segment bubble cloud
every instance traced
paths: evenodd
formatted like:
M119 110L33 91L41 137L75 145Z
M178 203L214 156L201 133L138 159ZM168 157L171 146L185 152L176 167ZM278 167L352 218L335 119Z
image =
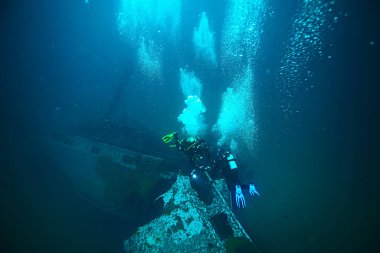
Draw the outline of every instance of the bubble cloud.
M237 77L232 86L227 88L222 97L222 104L218 119L216 123L213 127L213 131L219 136L218 143L219 146L230 146L237 150L237 141L241 141L246 144L249 149L253 148L256 140L257 130L253 102L253 91L252 87L253 83L252 70L248 66L241 76Z
M193 42L196 59L200 62L204 62L209 66L214 68L217 67L217 61L215 49L215 37L209 26L208 18L205 12L203 12L200 17L199 27L194 28L193 38Z
M141 39L139 47L137 52L138 58L138 65L141 73L143 74L151 80L160 80L162 71L161 69L162 63L162 49L156 45L155 45L154 41L146 41L145 39Z
M180 71L180 85L183 93L186 98L185 102L186 106L178 117L178 121L183 124L183 131L187 134L191 136L198 136L203 134L207 127L204 121L204 113L207 111L201 100L201 97L203 86L199 79L195 75L194 73L185 70L181 68Z

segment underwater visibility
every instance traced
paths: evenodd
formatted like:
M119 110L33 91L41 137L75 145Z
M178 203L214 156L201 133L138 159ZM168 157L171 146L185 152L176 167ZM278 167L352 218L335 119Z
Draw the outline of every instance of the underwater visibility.
M377 4L371 1L338 0L77 0L73 1L21 0L1 3L1 111L3 115L0 138L2 146L1 171L0 252L76 253L141 252L259 252L265 253L344 252L379 252L380 171L379 104L379 19Z

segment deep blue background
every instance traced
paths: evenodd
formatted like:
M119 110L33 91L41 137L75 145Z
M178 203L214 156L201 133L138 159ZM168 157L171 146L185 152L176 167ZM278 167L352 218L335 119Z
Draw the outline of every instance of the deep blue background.
M126 224L120 219L98 210L77 196L65 183L64 178L34 142L35 137L70 128L84 122L101 121L112 116L110 112L124 106L111 101L129 99L118 92L141 98L144 104L126 104L141 110L141 118L126 115L128 124L146 127L157 135L166 131L165 126L177 127L176 118L183 99L178 88L176 61L166 74L171 81L160 90L136 85L133 74L133 53L120 38L115 23L116 1L94 1L87 5L80 1L30 1L2 2L0 20L1 38L0 57L1 167L0 252L121 252L122 242L130 233ZM259 247L265 252L375 252L379 245L379 158L379 56L379 7L372 1L337 1L336 8L350 14L338 23L335 32L327 33L325 40L333 42L332 59L323 58L309 63L314 75L311 81L316 84L312 92L300 92L293 101L301 111L289 120L284 120L283 113L279 109L275 86L276 76L266 74L267 68L276 69L298 1L271 1L277 15L267 23L264 30L262 54L256 74L259 85L256 91L260 138L258 151L253 158L254 170L242 172L243 176L253 176L264 198L248 201L248 208L238 214ZM212 124L217 116L220 96L227 84L221 80L216 85L216 73L197 70L202 80L209 80L204 98L208 111L208 119ZM189 13L207 10L210 19L220 20L214 24L217 41L220 36L224 5L210 1L206 4L193 4ZM191 60L190 43L192 29L198 18L194 16L185 17L184 27L191 28L183 32L183 46L189 48L179 60L182 65ZM155 95L145 101L147 93ZM168 107L168 99L176 106ZM154 122L158 129L153 129Z

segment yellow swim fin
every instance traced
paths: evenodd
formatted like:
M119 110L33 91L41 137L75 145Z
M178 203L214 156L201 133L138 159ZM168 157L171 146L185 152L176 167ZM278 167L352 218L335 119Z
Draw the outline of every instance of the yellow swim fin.
M174 139L174 134L176 134L176 132L173 132L173 133L163 136L162 139L163 142L168 144L169 143Z

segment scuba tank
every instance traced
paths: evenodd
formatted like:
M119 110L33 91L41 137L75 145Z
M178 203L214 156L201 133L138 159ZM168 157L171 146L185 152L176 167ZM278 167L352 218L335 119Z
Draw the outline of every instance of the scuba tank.
M226 158L229 164L230 169L233 170L237 169L238 168L236 163L235 158L231 153L227 153L226 156Z

